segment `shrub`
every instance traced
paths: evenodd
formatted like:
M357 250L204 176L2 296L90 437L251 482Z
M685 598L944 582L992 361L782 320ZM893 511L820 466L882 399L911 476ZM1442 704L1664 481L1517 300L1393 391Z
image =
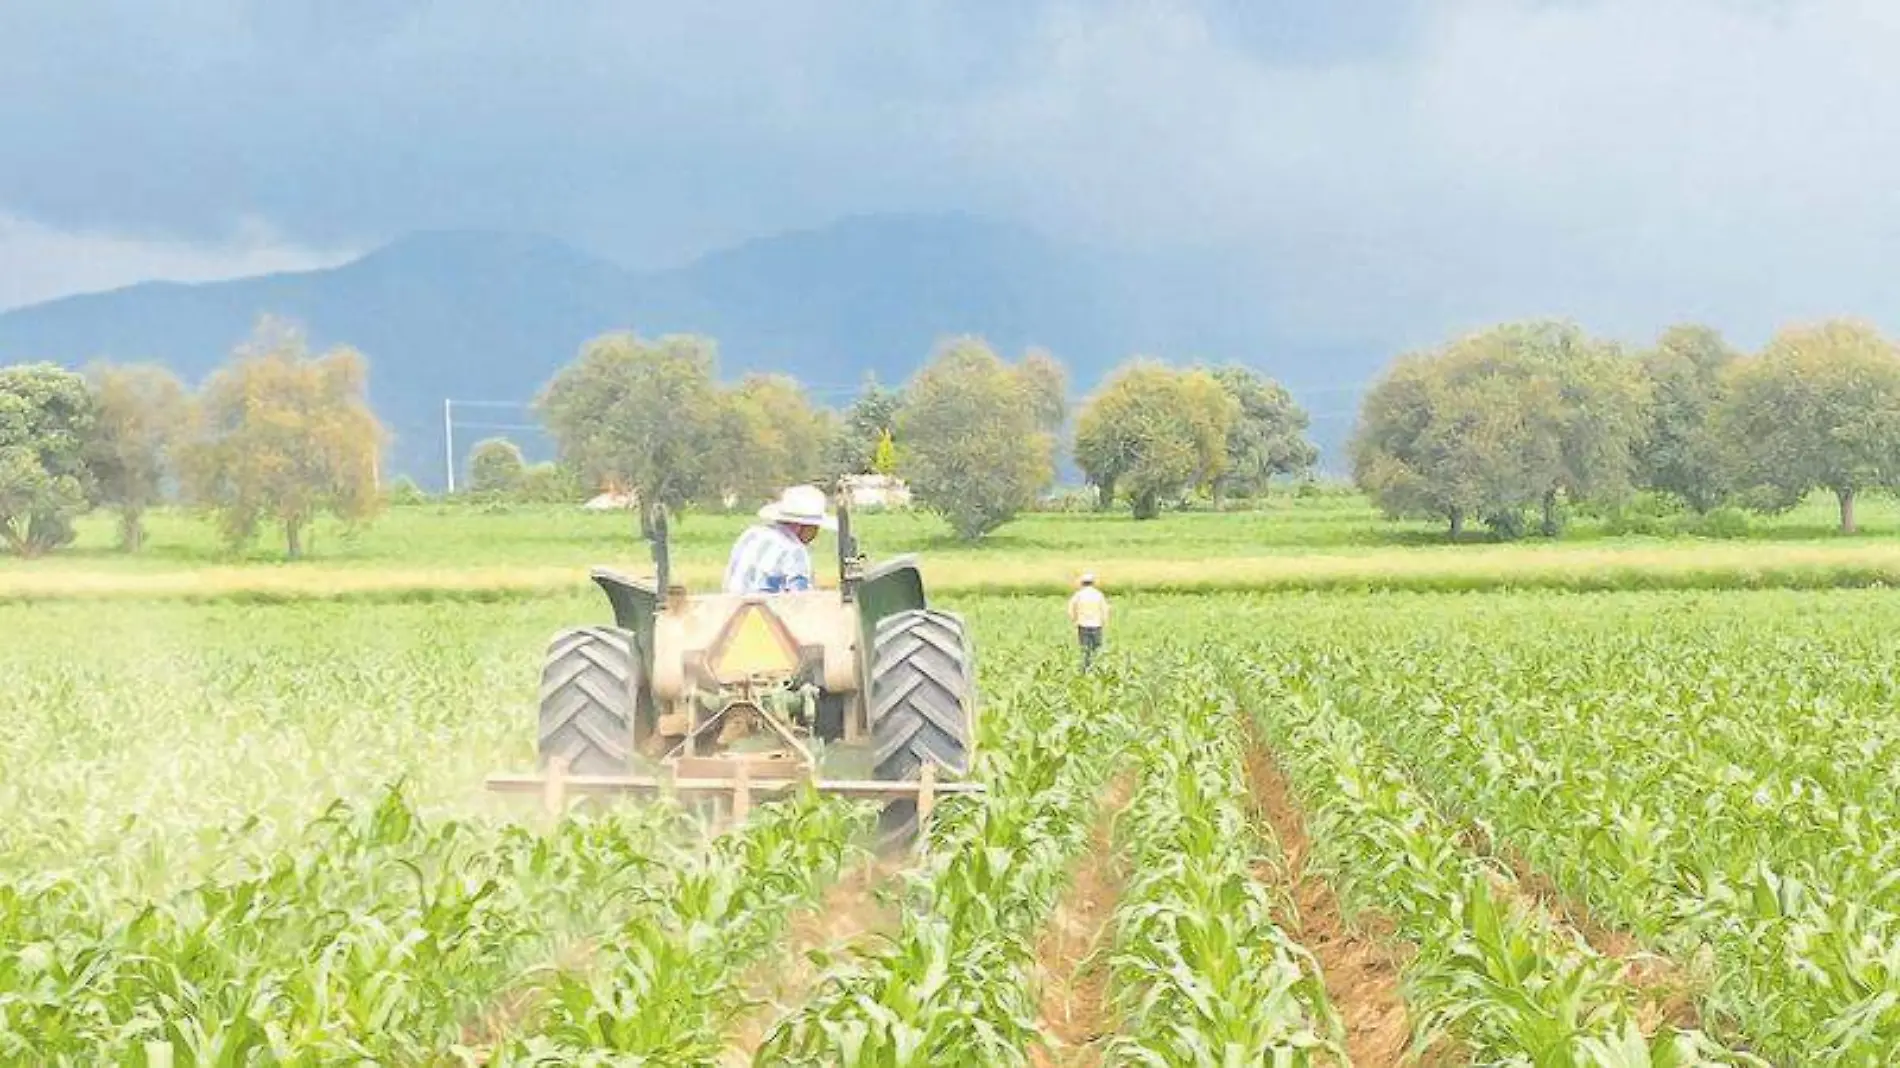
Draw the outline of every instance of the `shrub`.
M1751 530L1751 521L1745 512L1733 506L1721 506L1699 517L1690 517L1684 524L1685 532L1706 538L1727 539L1738 539L1747 537Z
M1682 512L1679 502L1669 495L1648 491L1635 494L1618 506L1605 510L1605 531L1614 535L1666 536L1675 533L1680 527Z
M425 492L408 476L402 476L395 480L385 491L385 500L392 505L412 506L426 503L429 499Z
M549 504L569 504L580 500L584 497L580 482L571 470L551 462L541 462L528 467L520 480L516 498L526 503Z

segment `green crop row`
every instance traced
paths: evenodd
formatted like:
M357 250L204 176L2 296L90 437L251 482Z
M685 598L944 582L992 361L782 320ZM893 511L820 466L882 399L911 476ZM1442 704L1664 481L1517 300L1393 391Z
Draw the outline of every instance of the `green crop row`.
M0 1061L68 1065L168 1063L178 1065L273 1063L570 1063L605 1054L653 1057L667 1063L709 1063L725 1044L728 1024L747 1004L738 986L741 968L769 952L791 909L813 903L870 825L868 808L812 795L762 806L743 828L695 848L694 822L674 805L617 808L602 818L577 813L544 836L516 826L491 831L458 822L426 824L398 792L364 810L339 803L301 839L242 876L212 878L160 899L141 902L103 899L95 885L57 875L0 887ZM550 963L583 942L590 948L577 962ZM495 1021L496 1006L522 1005L512 1019Z
M571 1063L610 1055L630 1063L713 1064L726 1045L732 1023L752 1005L739 986L744 968L771 953L793 909L815 905L821 892L850 860L873 823L871 806L818 796L808 790L788 801L764 805L740 830L718 837L705 855L681 867L647 871L628 891L634 902L631 912L598 942L581 968L546 967L535 978L536 1006L486 1063L498 1065ZM461 1048L472 1064L477 1050Z
M1711 1035L1782 1064L1878 1065L1900 1047L1900 785L1900 601L1865 593L1121 597L1101 670L1080 678L1055 643L1072 640L1057 599L968 599L984 696L979 769L990 795L944 801L890 938L832 959L814 995L775 1023L759 1064L1027 1063L1038 1047L1039 939L1090 836L1106 781L1126 769L1141 783L1114 838L1123 892L1109 930L1111 1057L1171 1061L1334 1038L1304 954L1272 924L1279 904L1248 875L1269 872L1241 819L1240 707L1272 745L1309 814L1313 865L1356 911L1388 917L1415 954L1404 990L1422 1027L1497 1063L1670 1063L1748 1059L1644 1018L1614 965L1526 900L1504 861L1549 877L1557 892L1680 966ZM531 764L533 675L546 633L601 607L573 599L471 607L0 607L0 719L0 1063L137 1063L163 1042L176 1063L703 1062L747 1006L740 977L775 954L785 924L849 858L858 811L805 800L760 808L746 829L707 847L664 805L573 816L545 834L476 817L500 804L478 792L483 773Z
M1335 758L1344 766L1381 752L1408 790L1389 804L1395 818L1440 820L1463 864L1477 849L1548 878L1567 901L1674 965L1671 980L1696 992L1703 1026L1725 1042L1785 1064L1885 1064L1900 1045L1900 933L1893 824L1900 800L1891 771L1900 756L1900 723L1890 713L1900 695L1900 604L1876 594L1501 596L1454 601L1409 595L1358 600L1209 601L1190 614L1167 602L1168 634L1248 666L1262 717L1307 707L1314 741L1341 733L1351 741ZM1336 777L1307 785L1314 809L1340 804ZM1382 887L1359 903L1381 910L1402 897L1403 887ZM1296 763L1310 747L1275 736L1282 758ZM1124 635L1143 625L1141 609L1121 617ZM1331 829L1315 835L1315 850L1335 848Z
M656 814L627 815L604 829L577 824L548 841L518 830L491 837L463 823L424 824L401 795L393 790L364 810L338 804L300 841L239 876L210 879L167 896L141 902L102 899L95 887L57 874L0 889L0 1059L62 1064L140 1063L149 1046L168 1048L177 1064L312 1063L337 1059L407 1061L448 1047L486 1002L511 983L516 969L560 939L566 923L579 915L612 916L619 889L661 866L671 828Z
M1140 784L1116 829L1117 861L1127 869L1121 899L1113 917L1107 976L1120 1031L1104 1050L1107 1063L1132 1065L1231 1064L1299 1066L1344 1063L1342 1023L1328 1002L1316 960L1274 923L1275 903L1254 872L1264 844L1247 820L1242 755L1233 715L1205 674L1190 668L1173 672L1166 690L1149 707L1147 729L1160 737L1145 748Z
M1451 810L1475 821L1598 913L1638 933L1680 960L1709 950L1715 970L1709 1006L1776 1057L1807 1064L1866 1064L1900 1046L1900 921L1881 905L1893 900L1892 838L1876 814L1891 806L1891 787L1870 783L1867 790L1840 794L1777 763L1775 737L1799 721L1791 709L1730 708L1726 714L1754 719L1757 747L1741 764L1701 750L1695 719L1612 712L1614 683L1527 700L1434 676L1422 666L1416 677L1427 683L1412 699L1368 678L1362 691L1335 661L1326 686L1341 694L1340 709L1389 741Z
M1422 1048L1449 1034L1485 1063L1522 1063L1554 1068L1756 1063L1721 1049L1700 1032L1664 1024L1646 1032L1638 1018L1638 993L1621 977L1621 964L1598 953L1575 932L1562 927L1517 889L1510 873L1475 856L1380 744L1332 705L1272 673L1243 668L1238 689L1255 709L1257 721L1308 808L1314 870L1331 879L1355 913L1385 916L1399 937L1418 949L1405 968L1406 998L1415 1010L1415 1047Z
M758 1051L758 1064L906 1068L953 1063L1026 1066L1029 1051L1038 1041L1035 940L1069 877L1071 862L1084 848L1102 786L1125 744L1124 717L1105 678L1076 682L1057 666L1041 663L1008 692L986 703L978 765L989 792L979 800L948 799L933 822L922 865L907 874L903 914L898 931L838 960L818 956L826 971L807 1004L778 1022Z

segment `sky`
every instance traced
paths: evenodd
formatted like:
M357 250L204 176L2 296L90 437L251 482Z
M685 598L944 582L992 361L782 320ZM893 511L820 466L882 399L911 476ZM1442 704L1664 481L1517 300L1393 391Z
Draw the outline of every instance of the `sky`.
M1790 320L1853 314L1900 331L1900 291L1888 261L1900 235L1900 5L1890 0L1181 0L1174 2L1023 0L727 0L723 2L419 0L5 0L0 14L0 308L153 278L196 280L335 263L410 230L452 227L522 229L551 234L638 268L670 265L747 238L867 212L961 210L1009 218L1065 240L1207 258L1249 281L1291 335L1412 347L1497 319L1552 315L1639 342L1673 320L1708 321L1749 346Z

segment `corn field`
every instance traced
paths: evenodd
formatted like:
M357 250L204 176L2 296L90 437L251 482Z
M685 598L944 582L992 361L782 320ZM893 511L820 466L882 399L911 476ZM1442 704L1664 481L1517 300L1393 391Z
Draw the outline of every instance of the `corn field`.
M1125 598L1096 671L1081 675L1058 600L974 598L955 605L974 625L983 709L976 771L988 793L942 800L919 846L895 859L872 854L873 808L801 791L725 828L672 803L578 804L557 820L480 788L487 772L532 766L534 674L548 632L598 611L586 598L484 605L0 605L0 1054L0 1063L43 1065L1175 1065L1874 1066L1900 1059L1900 602L1876 591L1218 595Z

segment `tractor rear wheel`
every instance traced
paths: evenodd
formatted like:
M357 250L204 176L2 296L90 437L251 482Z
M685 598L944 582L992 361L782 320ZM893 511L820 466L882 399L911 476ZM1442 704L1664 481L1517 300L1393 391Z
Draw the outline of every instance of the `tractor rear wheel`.
M943 772L958 776L968 774L974 739L975 676L964 623L957 615L929 609L901 611L879 621L873 637L870 720L874 746L875 778L886 781L916 781L926 760L934 760ZM912 798L888 802L879 823L879 837L886 846L908 845L918 834L917 804Z
M560 631L550 643L541 677L538 743L540 765L544 770L554 757L566 757L568 772L576 774L614 774L627 772L634 743L634 721L644 680L631 632L607 626L587 626Z

